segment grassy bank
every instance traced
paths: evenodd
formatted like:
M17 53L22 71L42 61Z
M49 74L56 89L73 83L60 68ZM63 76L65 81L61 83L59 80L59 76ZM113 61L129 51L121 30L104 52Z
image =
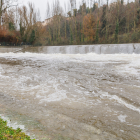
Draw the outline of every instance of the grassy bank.
M0 118L0 140L31 140L31 138L24 133L20 131L23 131L19 128L15 130L14 129L7 126L7 122L3 120Z

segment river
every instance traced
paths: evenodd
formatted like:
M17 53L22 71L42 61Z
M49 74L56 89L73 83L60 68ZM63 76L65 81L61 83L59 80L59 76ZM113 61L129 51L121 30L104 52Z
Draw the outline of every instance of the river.
M25 126L26 132L40 140L58 139L65 140L140 140L140 56L139 52L140 48L138 44L126 44L121 47L114 46L108 48L106 45L102 47L98 45L92 46L66 46L38 47L18 49L8 51L6 47L5 49L0 47L0 112L1 116L6 116L14 122L21 124Z

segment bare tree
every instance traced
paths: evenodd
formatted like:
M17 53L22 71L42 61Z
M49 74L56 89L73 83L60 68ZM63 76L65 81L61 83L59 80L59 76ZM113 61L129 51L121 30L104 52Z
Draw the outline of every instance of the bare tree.
M60 7L60 2L61 1L57 0L53 3L53 16L56 15L62 14L63 12L61 5Z
M46 15L46 19L50 18L51 17L51 13L49 1L47 4Z
M32 32L34 32L34 34L37 27L37 21L38 21L40 17L39 10L37 11L35 8L34 4L32 3L28 3L28 7L25 6L19 7L18 11L19 15L19 19L20 31L21 36L23 41L25 42L29 41L30 43L30 40Z
M36 18L38 19L35 20L40 21L41 21L40 10L38 9L36 14Z
M73 13L73 9L74 9L76 5L75 0L70 0L71 9L72 15Z
M2 23L2 18L3 14L7 11L6 10L14 6L17 6L17 1L19 0L0 0L0 26Z
M67 31L66 27L67 23L66 18L65 21L65 40L67 36ZM64 3L65 10L65 14L66 12L67 13L66 3ZM67 14L64 16L66 17L67 15Z

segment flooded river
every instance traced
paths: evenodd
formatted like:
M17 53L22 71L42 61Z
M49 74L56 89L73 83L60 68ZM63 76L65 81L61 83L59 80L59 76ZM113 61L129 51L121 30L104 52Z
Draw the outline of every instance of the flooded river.
M135 47L132 45L131 49L118 49L118 54L111 54L109 49L100 48L100 50L106 50L104 54L100 52L91 51L91 47L83 47L80 50L78 46L73 49L69 49L65 53L66 47L60 47L55 53L56 47L52 47L28 48L21 50L13 50L18 53L9 52L0 50L0 114L7 117L13 121L25 126L26 132L40 140L47 140L51 139L56 140L115 140L140 140L140 54L136 54L135 55L134 49L138 53L139 47ZM110 53L107 54L108 50Z

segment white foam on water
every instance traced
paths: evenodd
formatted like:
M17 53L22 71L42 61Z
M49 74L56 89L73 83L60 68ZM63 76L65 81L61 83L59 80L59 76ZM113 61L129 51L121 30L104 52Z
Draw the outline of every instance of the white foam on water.
M94 103L94 98L89 98L91 93L85 91L86 89L81 87L77 85L74 85L75 90L71 90L72 87L67 87L73 83L66 83L69 82L74 82L70 80L66 77L62 77L60 72L65 72L64 68L71 69L64 66L70 63L75 69L75 64L83 64L88 72L91 70L92 72L92 68L88 69L88 65L84 64L97 63L101 69L105 64L110 63L123 63L121 66L119 65L114 68L115 72L121 73L123 75L138 75L140 66L140 55L132 54L102 54L100 55L91 53L87 54L48 54L26 53L0 53L0 59L6 59L11 62L21 60L21 66L19 63L17 70L15 66L11 66L3 64L0 64L0 81L2 78L2 82L0 82L0 91L9 94L27 96L27 99L32 100L36 99L37 103L44 104L44 106L46 102L55 102L59 101L60 102L66 99L73 103L73 102L88 105L92 104L97 105L102 102L102 99L106 98L112 101L117 104L121 104L122 106L137 112L140 114L140 108L136 107L132 104L126 102L117 95L111 95L105 92L100 92L97 85L93 84L97 89L97 93L93 93L93 97L94 95L96 101ZM118 116L119 121L123 123L126 122L126 114ZM17 123L9 125L16 129L18 124ZM9 70L6 74L1 71L5 71ZM58 72L61 67L63 71ZM22 129L25 127L21 126L20 128ZM81 76L81 79L85 78ZM81 70L82 68L83 65L81 65ZM63 90L63 86L64 88L66 90ZM106 104L107 107L110 106ZM109 111L112 112L112 110ZM120 113L123 114L123 112ZM55 74L56 71L56 76Z
M136 66L140 67L139 61L140 59L140 55L138 54L102 54L100 55L92 53L86 54L43 54L31 53L25 52L27 53L0 53L0 58L10 59L13 60L11 59L25 60L31 60L37 63L38 63L39 60L45 60L54 62L54 63L59 61L68 62L72 62L70 61L77 62L85 62L87 63L91 61L92 62L100 61L101 62L105 62L103 63L110 61L108 62L117 61L123 62L121 61L127 62L132 64L129 66ZM41 63L43 63L42 61Z
M0 63L0 76L2 76L2 74L4 71Z
M127 115L119 115L118 118L120 121L121 122L123 123L127 121L126 120Z
M94 53L82 54L49 54L33 53L28 53L30 52L22 53L15 53L9 52L11 53L0 53L0 58L8 58L6 59L11 58L24 59L41 60L45 60L46 58L50 58L50 59L54 58L58 59L59 57L60 59L67 58L77 58L77 60L98 60L102 61L113 60L118 60L116 61L120 60L123 61L121 60L126 60L126 61L130 60L132 61L140 57L140 54L101 54L99 55Z
M124 130L120 130L120 131L124 133Z
M101 92L100 95L101 98L106 98L106 97L110 99L110 100L114 100L128 108L139 113L140 115L140 108L133 106L133 105L126 102L122 99L120 98L116 95L110 95L106 92L102 93L104 92Z
M41 102L39 103L47 102L60 101L67 98L67 96L65 92L59 91L60 92L56 92L51 94L46 97L45 97L39 101Z
M17 61L15 60L20 60L24 63L22 65L26 64L25 65L22 69L26 72L31 71L29 70L35 67L36 71L37 70L37 66L43 67L45 68L44 72L45 71L50 68L50 69L57 68L59 64L60 63L64 65L68 62L79 63L99 63L101 67L102 67L104 63L111 63L115 62L117 63L124 62L126 63L122 65L124 66L118 66L116 70L121 73L127 72L128 74L132 73L134 74L138 74L138 68L140 68L140 55L138 54L102 54L100 55L92 53L86 54L47 54L31 53L25 52L27 53L0 53L0 58L2 58L13 61L12 60ZM39 76L44 74L42 74L42 70L40 74L35 72L33 75L33 79L30 75L20 75L19 77L15 77L15 75L10 76L4 75L2 75L3 80L9 81L12 78L15 83L13 84L14 88L12 89L23 91L19 93L32 93L33 95L36 94L32 92L33 90L38 91L36 95L40 95L41 102L48 101L48 102L55 101L59 101L64 99L68 97L66 91L63 91L56 86L59 83L50 75L45 74L45 75L41 77ZM105 93L101 94L102 97L105 96L112 100L116 100L118 103L122 104L128 108L138 112L140 113L140 109L132 105L127 103L118 97L118 96L114 95L104 94ZM48 93L51 88L50 85L54 88L54 92L51 92L49 95ZM0 75L2 70L0 66ZM33 65L31 66L29 68L29 65ZM47 81L44 79L47 78ZM40 96L35 96L38 97Z
M140 128L140 125L133 125L136 127Z
M123 53L125 54L140 53L139 44L134 44L130 43L132 44L112 44L90 45L75 45L59 46L45 46L40 49L44 49L40 51L42 52L52 54L54 53L75 54L79 53L82 54L93 52L93 53L102 54L117 54L115 53L119 54Z
M7 121L7 125L8 127L12 127L14 129L20 128L21 129L24 131L25 131L25 126L17 123L18 122L14 122L14 123L10 121L10 119L9 118L4 116L5 115L0 114L0 117L5 121Z

